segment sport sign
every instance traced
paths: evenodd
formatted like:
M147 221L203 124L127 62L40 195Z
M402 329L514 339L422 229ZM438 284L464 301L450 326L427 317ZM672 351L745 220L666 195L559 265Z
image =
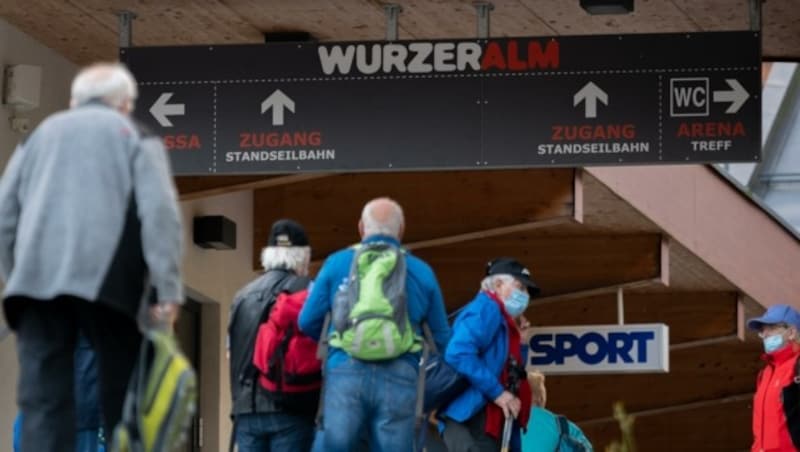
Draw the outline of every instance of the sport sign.
M539 370L546 374L594 374L651 372L662 373L669 371L669 328L664 324L628 324L624 325L611 325L534 328L534 333L528 341L528 359L527 366L531 369Z

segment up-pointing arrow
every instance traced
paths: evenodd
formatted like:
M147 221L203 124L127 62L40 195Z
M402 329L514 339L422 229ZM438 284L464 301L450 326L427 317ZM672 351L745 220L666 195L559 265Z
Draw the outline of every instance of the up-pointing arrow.
M600 88L597 85L590 81L575 94L573 100L576 107L580 102L585 102L585 118L596 118L597 114L597 102L598 100L605 105L608 105L608 95Z
M261 113L264 114L267 110L272 109L272 125L277 126L282 126L284 123L284 107L293 113L295 112L295 102L285 94L281 90L277 89L261 103Z
M736 79L727 79L725 80L731 89L727 91L713 91L713 101L722 103L727 102L731 102L725 113L728 114L733 114L738 112L738 111L749 97L749 94Z
M172 127L173 125L167 116L181 116L185 114L185 104L168 104L169 99L173 96L173 92L165 92L167 93L162 93L149 110L151 114L162 127Z

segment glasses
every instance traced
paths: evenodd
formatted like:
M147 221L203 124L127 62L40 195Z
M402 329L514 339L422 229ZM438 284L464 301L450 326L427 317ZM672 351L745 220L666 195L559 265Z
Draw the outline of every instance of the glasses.
M763 339L765 337L780 333L781 334L789 329L789 325L782 323L776 324L764 324L761 329L758 333L758 336Z

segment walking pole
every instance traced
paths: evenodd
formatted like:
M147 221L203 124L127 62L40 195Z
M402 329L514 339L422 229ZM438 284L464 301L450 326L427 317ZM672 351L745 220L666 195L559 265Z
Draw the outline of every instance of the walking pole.
M503 431L502 436L501 448L501 452L509 452L511 436L512 433L513 419L511 416L505 418Z
M519 366L513 356L509 356L509 362L508 389L513 395L518 395L520 382L520 376L517 372ZM506 416L503 429L501 447L501 452L509 452L513 426L514 416Z

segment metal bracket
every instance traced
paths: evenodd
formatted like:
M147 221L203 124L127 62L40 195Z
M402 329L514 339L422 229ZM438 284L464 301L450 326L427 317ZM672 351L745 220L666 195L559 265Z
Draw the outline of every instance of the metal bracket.
M750 27L751 31L760 32L762 24L762 0L749 0L749 11Z
M114 13L118 16L119 32L119 48L127 48L132 46L132 35L133 21L137 16L134 12L127 10L121 10Z
M386 16L386 41L396 41L398 38L398 21L399 15L403 10L401 5L392 3L383 5Z
M621 285L617 290L617 303L618 325L624 325L624 304L623 289Z
M490 34L490 12L494 10L494 6L491 2L485 1L477 1L472 4L476 8L477 18L477 37L480 39L488 39Z

